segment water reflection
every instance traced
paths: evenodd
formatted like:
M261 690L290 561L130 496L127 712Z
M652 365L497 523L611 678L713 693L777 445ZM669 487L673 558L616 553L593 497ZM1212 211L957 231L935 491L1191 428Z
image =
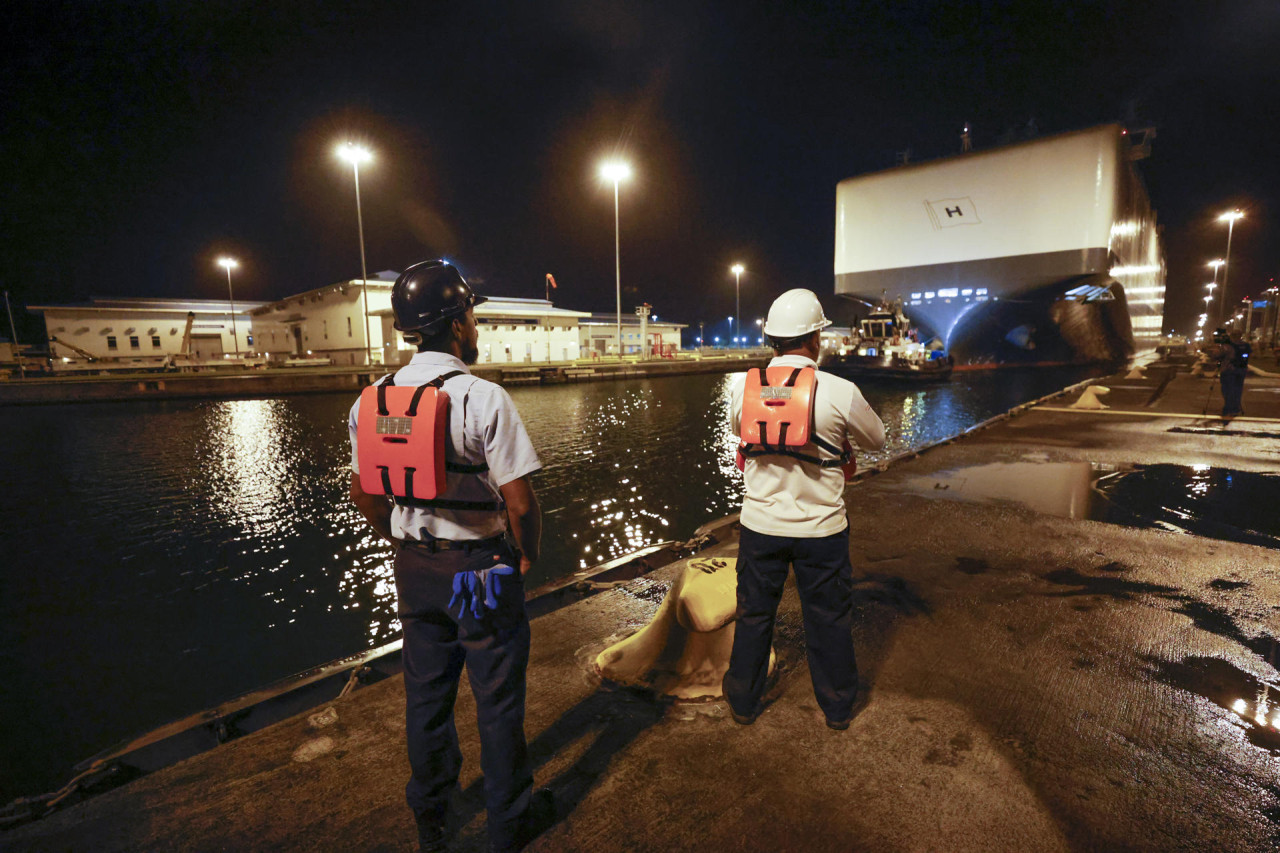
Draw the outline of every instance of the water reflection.
M907 489L939 498L972 501L1005 501L1017 503L1037 512L1072 518L1090 518L1091 485L1097 469L1088 462L1017 461L1013 462L997 462L938 472L924 476L910 477L903 483Z
M0 456L1 553L7 558L0 587L0 683L25 685L22 690L0 691L0 718L28 723L0 736L0 794L12 796L57 787L70 764L116 741L318 663L388 642L398 634L390 548L375 537L349 502L348 393L265 400L106 404L0 410L0 431L17 451ZM655 542L689 537L700 524L738 510L744 487L733 462L736 439L728 429L729 376L707 375L510 390L544 465L534 481L545 516L543 553L531 586ZM889 446L865 462L950 435L1013 405L1075 381L1078 376L1039 371L1029 377L970 377L942 389L867 389L867 398L889 427Z

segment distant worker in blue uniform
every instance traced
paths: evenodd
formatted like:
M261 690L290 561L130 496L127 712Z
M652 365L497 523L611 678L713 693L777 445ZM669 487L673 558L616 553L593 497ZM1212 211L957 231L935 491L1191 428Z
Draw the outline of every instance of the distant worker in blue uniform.
M1242 397L1245 379L1247 377L1251 350L1250 344L1244 341L1238 332L1229 333L1225 328L1219 327L1214 334L1214 342L1218 348L1217 359L1221 365L1219 374L1221 390L1224 402L1222 417L1232 417L1243 414Z
M524 576L539 557L541 515L530 477L541 465L513 402L503 388L469 373L478 356L478 333L473 308L486 300L472 291L456 268L445 261L428 261L410 267L395 281L391 297L396 329L419 350L407 365L365 389L349 413L352 450L351 499L376 533L392 544L399 616L402 623L408 754L412 773L405 794L417 821L420 848L429 851L445 849L445 824L450 795L456 790L462 761L453 714L461 674L465 663L476 704L491 850L519 850L552 820L553 807L548 794L534 791L524 727L530 631L524 603Z
M767 366L739 376L732 386L731 427L740 438L745 485L737 568L737 618L730 662L722 685L736 723L751 724L761 712L776 613L789 569L794 569L803 615L808 661L816 700L832 729L847 729L858 699L859 680L852 638L852 578L847 514L843 496L847 476L852 476L853 446L872 451L885 446L884 426L852 381L817 370L821 329L830 325L814 292L796 288L781 295L771 306L764 330L776 355Z

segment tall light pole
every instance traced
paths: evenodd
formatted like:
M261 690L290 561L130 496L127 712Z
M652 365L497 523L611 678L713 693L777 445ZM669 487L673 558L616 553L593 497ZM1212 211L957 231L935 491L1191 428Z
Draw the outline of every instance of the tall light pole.
M731 271L735 276L735 316L739 318L737 321L738 331L740 334L740 280L741 274L745 271L745 267L740 263L736 263L731 267Z
M1221 259L1215 259L1208 262L1207 266L1211 267L1214 272L1214 276L1210 291L1217 286L1218 274L1221 267L1225 264L1225 260Z
M1225 268L1223 275L1222 292L1220 296L1220 313L1222 313L1225 302L1225 296L1229 279L1230 265L1229 267L1232 236L1235 221L1241 218L1245 215L1239 210L1235 210L1224 213L1218 217L1218 221L1223 221L1227 222L1229 227L1227 249L1224 264Z
M372 161L372 153L366 148L347 142L339 145L336 151L339 158L351 163L353 169L361 261L361 272L363 309L366 338L366 353L367 365L372 365L372 354L367 290L368 286L366 260L359 186L359 164Z
M9 293L6 289L4 295L11 332L13 353L18 364L19 370L20 378L25 379L25 367L16 333L16 329L9 301Z
M616 278L616 331L618 343L618 354L621 359L623 348L621 329L620 267L619 183L630 178L632 174L631 166L623 161L616 160L606 162L601 165L600 172L601 177L613 183L615 206L615 256Z
M233 342L237 359L241 358L238 343L238 337L235 319L235 313L234 298L232 288L231 270L238 267L238 263L235 259L228 257L223 257L218 259L217 264L225 269L227 276L233 338Z

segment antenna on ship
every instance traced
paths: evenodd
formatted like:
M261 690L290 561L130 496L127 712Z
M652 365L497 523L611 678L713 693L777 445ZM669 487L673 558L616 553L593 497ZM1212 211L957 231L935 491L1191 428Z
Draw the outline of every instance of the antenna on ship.
M960 137L961 141L961 148L962 152L967 152L972 150L971 130L970 125L966 122Z

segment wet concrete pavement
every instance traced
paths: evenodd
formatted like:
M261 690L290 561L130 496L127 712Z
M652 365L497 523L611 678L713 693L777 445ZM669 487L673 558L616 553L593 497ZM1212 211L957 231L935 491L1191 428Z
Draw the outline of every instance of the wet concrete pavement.
M600 685L588 667L605 645L646 623L681 566L675 565L535 620L527 727L539 782L556 793L563 817L530 850L1262 850L1280 847L1280 743L1270 702L1280 701L1274 637L1280 636L1280 553L1266 547L1170 530L1090 520L1097 479L1160 464L1191 472L1165 503L1204 486L1192 476L1205 470L1275 474L1280 468L1280 379L1251 378L1245 388L1246 423L1198 416L1210 380L1179 374L1166 383L1150 368L1145 380L1106 379L1108 411L1085 413L1064 408L1075 396L1055 400L868 476L850 489L858 654L871 699L846 733L828 731L812 697L794 588L788 587L778 625L779 676L766 711L750 728L733 724L723 703L679 705ZM335 702L336 720L320 727L303 715L1 836L4 849L411 850L413 824L403 804L403 684L391 678ZM458 712L466 766L456 810L458 850L483 850L483 812L473 706L464 684Z

